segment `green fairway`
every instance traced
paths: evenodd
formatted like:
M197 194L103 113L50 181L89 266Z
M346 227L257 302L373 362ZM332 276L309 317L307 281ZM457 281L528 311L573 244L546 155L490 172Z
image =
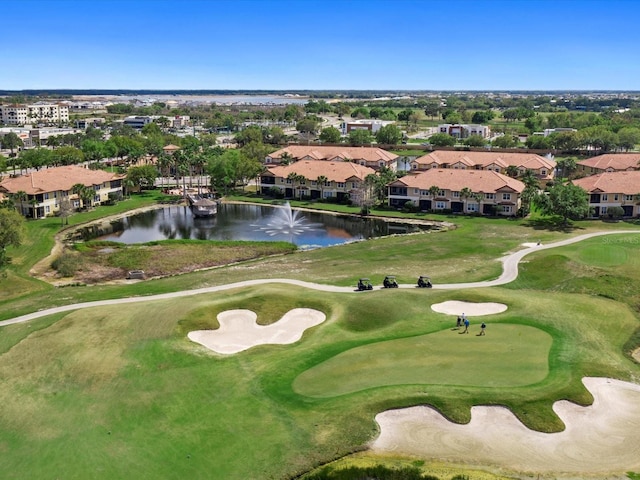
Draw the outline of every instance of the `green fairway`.
M0 328L0 447L3 478L130 479L287 479L364 448L378 434L374 416L384 410L416 405L431 405L453 422L468 423L473 405L500 405L508 408L527 426L547 433L565 428L551 407L560 398L587 406L593 399L580 380L585 376L602 376L632 381L640 377L640 367L628 353L640 345L640 323L636 309L640 302L640 247L637 233L592 239L560 248L539 251L525 258L517 280L502 287L464 289L397 289L358 293L329 293L283 284L263 285L166 300L79 310ZM6 278L0 279L0 319L72 302L145 295L231 283L244 279L285 277L336 285L354 285L359 276L369 276L377 286L386 274L396 274L400 283L414 283L418 275L429 274L436 283L492 279L500 273L498 258L530 241L548 242L603 228L633 228L637 225L584 222L572 231L549 230L518 220L455 217L456 230L395 237L244 262L212 270L132 284L56 288L28 277L29 267L50 250L55 218L29 223L31 244L10 252L14 260ZM315 308L327 314L326 322L306 331L300 341L290 345L262 345L234 355L218 355L187 339L188 331L218 328L217 313L242 307L257 312L260 324L273 324L292 308ZM449 300L505 303L508 311L487 317L487 336L477 338L481 318L473 318L468 336L451 330L456 318L431 311L431 305Z
M331 397L373 388L394 385L431 384L464 386L497 387L522 386L542 381L548 373L548 356L553 338L543 331L527 326L501 324L491 326L491 335L479 337L474 333L461 335L461 330L447 330L432 334L371 344L346 351L306 371L294 381L294 390L303 395L314 397Z

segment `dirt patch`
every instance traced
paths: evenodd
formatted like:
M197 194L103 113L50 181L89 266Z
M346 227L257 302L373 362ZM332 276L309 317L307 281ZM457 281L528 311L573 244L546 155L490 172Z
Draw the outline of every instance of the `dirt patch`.
M639 347L632 352L632 357L636 362L640 363L640 347Z

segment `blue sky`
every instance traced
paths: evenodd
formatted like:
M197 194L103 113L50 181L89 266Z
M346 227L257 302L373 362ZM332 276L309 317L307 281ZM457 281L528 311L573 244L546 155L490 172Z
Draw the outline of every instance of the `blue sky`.
M317 89L498 90L640 90L640 30L637 26L640 10L640 0L283 0L22 0L2 3L3 31L0 43L0 89L75 88L112 89Z

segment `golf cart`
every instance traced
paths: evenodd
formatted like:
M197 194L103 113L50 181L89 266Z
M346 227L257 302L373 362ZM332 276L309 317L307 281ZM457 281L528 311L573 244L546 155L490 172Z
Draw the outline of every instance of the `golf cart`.
M395 279L395 276L386 276L383 283L384 288L398 288L398 284Z
M419 288L432 288L432 284L429 276L420 276L417 284Z
M358 291L373 290L373 286L368 278L362 278L360 279L359 279L357 287Z

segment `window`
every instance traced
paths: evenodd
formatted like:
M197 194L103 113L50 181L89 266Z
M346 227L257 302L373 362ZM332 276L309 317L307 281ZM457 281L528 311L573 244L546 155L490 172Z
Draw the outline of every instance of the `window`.
M511 194L509 193L503 193L502 195L502 199L505 200L511 200Z
M452 196L455 198L459 198L460 196L460 192L458 191L454 191L453 193L452 191Z
M286 183L288 184L292 184L292 179L290 178L286 178Z
M614 194L614 201L618 201L619 200L619 196L618 194Z
M414 194L419 194L420 190L418 188L414 188Z
M625 201L632 201L633 199L633 195L625 195L624 198Z
M420 195L423 196L428 196L429 194L428 190L420 190Z
M439 190L438 195L438 196L443 197L445 196L445 191L443 190Z
M602 194L601 199L601 201L608 201L608 195L606 194Z
M337 182L337 188L345 188L346 185L345 182Z
M412 168L413 170L417 170L418 166L417 164L412 164Z
M607 207L605 206L603 207L601 207L600 211L600 215L605 215L607 212Z
M446 207L446 203L441 201L439 201L435 203L435 209L445 209Z
M358 183L356 182L352 182L351 184L351 188L355 189L358 188Z
M316 186L317 185L317 181L312 181L311 184L312 186Z
M48 200L49 198L49 193L44 193L44 200Z
M331 198L332 196L332 192L328 191L325 191L323 192L324 198Z
M486 200L491 200L495 199L495 194L493 193L487 193L484 195Z
M542 176L546 176L547 175L547 171L546 169L542 169L541 168L540 173Z
M502 208L502 212L505 213L511 213L512 211L512 206L507 205L503 205Z
M478 210L478 206L480 206L476 203L469 203L471 204L467 204L467 211L470 212L477 212Z
M50 212L50 207L48 204L45 208L45 213L49 214Z
M300 181L300 185L306 185L306 179L301 179Z

